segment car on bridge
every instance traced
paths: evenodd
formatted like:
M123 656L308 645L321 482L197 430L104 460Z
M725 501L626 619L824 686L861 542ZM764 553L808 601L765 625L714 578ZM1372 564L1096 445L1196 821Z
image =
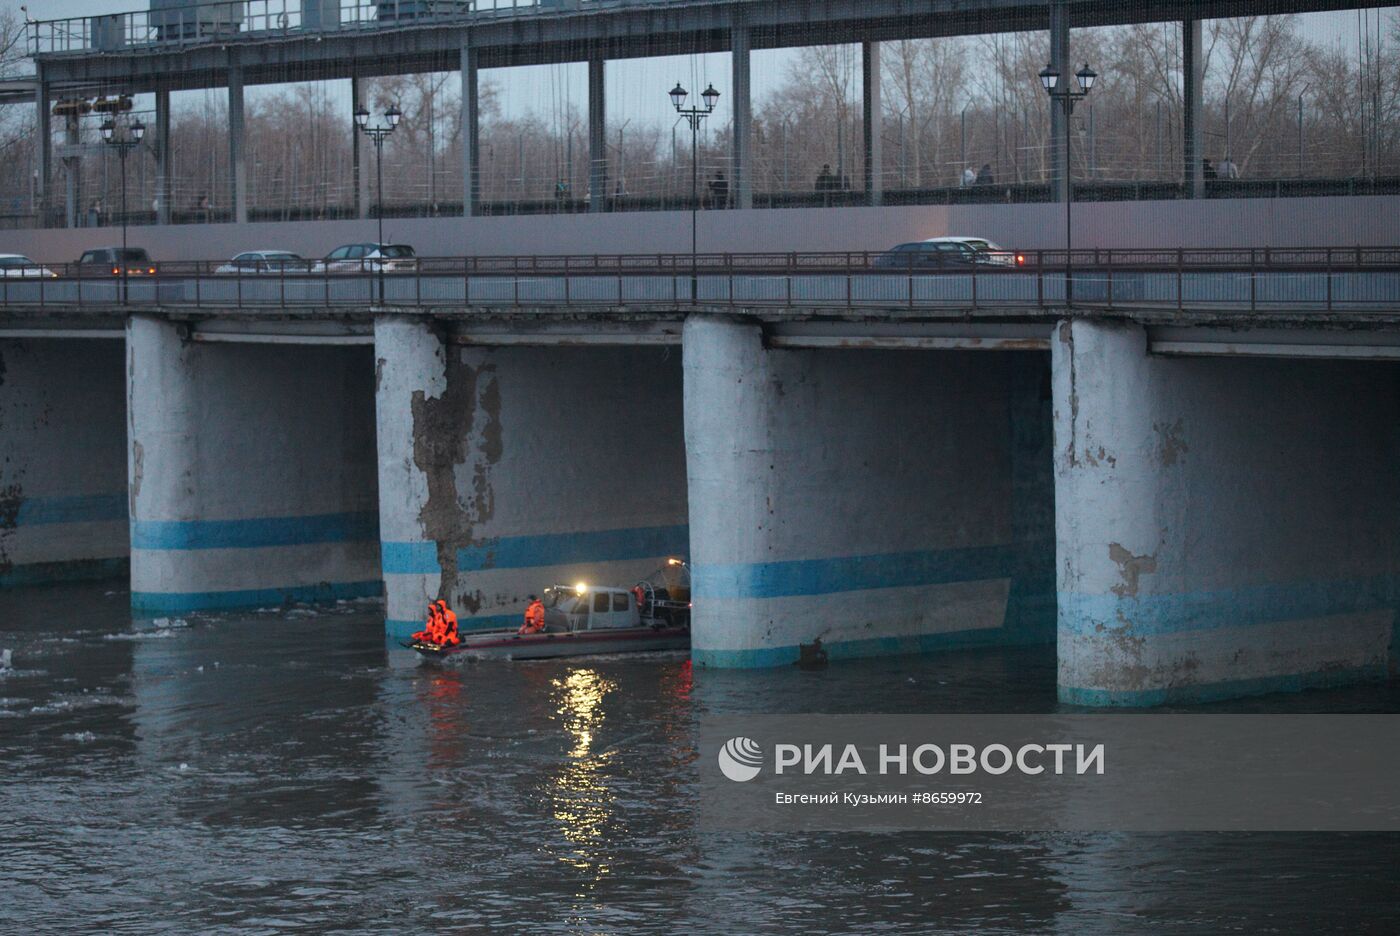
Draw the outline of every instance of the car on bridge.
M155 275L157 269L144 248L122 247L106 247L86 250L77 261L77 272L79 276L107 275L120 276L124 268L127 276Z
M873 259L872 264L878 268L909 269L934 269L965 268L982 265L1013 266L1021 262L1020 256L984 238L957 236L940 236L920 241L901 244Z
M11 278L9 277L30 278L39 277L56 278L58 274L42 266L26 256L17 254L0 254L0 277Z
M227 263L216 268L215 274L278 274L296 272L304 273L311 270L315 262L304 258L293 252L282 250L252 250L238 254Z
M339 246L322 261L315 266L315 272L346 273L379 273L412 272L418 268L418 260L412 247L404 244L388 244L360 243Z

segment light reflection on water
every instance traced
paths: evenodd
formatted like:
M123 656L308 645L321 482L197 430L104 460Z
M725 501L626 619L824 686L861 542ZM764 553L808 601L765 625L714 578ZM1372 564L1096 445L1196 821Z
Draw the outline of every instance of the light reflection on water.
M296 927L356 932L496 927L506 932L1290 933L1400 932L1400 835L718 835L694 826L694 720L705 712L1054 711L1054 648L962 653L837 665L825 671L695 672L682 654L430 667L385 643L375 608L203 617L132 626L125 594L110 587L0 593L0 647L15 650L15 669L0 675L0 931L275 932ZM1224 707L1234 711L1398 711L1400 691L1394 685L1253 700ZM72 614L55 623L51 608L60 598Z

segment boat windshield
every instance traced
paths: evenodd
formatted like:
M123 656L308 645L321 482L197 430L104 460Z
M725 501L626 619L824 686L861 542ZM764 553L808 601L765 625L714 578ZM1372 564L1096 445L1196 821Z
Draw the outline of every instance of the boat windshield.
M566 614L587 610L587 595L581 596L572 588L547 588L542 601L547 609L556 609Z

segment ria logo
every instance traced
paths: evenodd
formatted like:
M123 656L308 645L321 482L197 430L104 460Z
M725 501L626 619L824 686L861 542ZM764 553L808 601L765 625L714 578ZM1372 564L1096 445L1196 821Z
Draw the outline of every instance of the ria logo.
M746 782L756 778L762 767L762 752L758 743L746 737L735 737L726 742L718 754L718 761L721 772L729 779L736 782Z

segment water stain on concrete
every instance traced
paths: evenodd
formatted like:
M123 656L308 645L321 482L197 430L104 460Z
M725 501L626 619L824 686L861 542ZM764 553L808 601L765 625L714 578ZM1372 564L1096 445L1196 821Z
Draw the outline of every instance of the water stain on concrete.
M1108 544L1109 559L1119 566L1122 582L1111 587L1111 592L1120 597L1137 597L1139 589L1140 576L1157 572L1157 562L1155 556L1150 554L1135 555L1116 542Z
M24 500L21 485L17 482L0 489L0 574L11 572L13 565L13 561L5 547L6 535L18 528L18 515Z
M474 532L494 514L494 494L490 472L502 455L499 388L492 364L474 368L462 362L460 350L449 350L446 368L446 388L441 396L429 398L422 390L412 393L413 461L426 477L428 496L418 518L425 537L435 543L440 576L437 598L475 615L484 601L480 591L459 595L458 551L481 543ZM457 489L457 468L468 463L469 457L473 462L469 502L464 503Z
M1183 420L1179 418L1173 423L1154 423L1154 430L1159 436L1159 458L1163 467L1175 465L1190 449L1183 437Z
M132 456L131 479L129 485L129 507L130 515L134 517L137 513L137 503L141 491L144 474L144 447L140 441L132 440Z

